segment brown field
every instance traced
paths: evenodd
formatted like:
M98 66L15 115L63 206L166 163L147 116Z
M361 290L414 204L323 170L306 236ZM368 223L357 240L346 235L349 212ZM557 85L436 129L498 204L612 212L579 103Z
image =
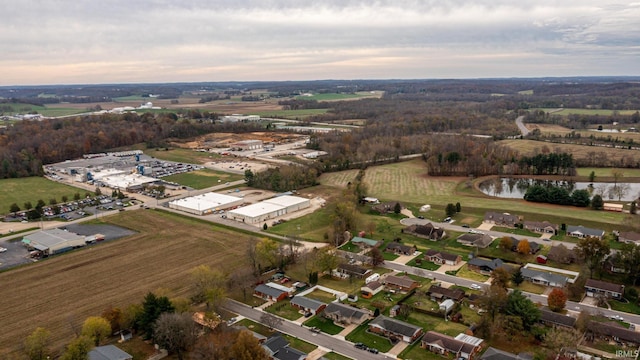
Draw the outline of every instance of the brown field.
M243 265L238 260L244 252L249 237L194 220L154 210L137 210L109 217L106 221L135 230L139 233L130 237L101 244L56 257L27 266L0 273L0 323L2 327L0 334L0 359L19 354L24 340L37 326L46 327L52 334L52 348L59 350L74 337L74 328L78 329L88 316L98 316L109 306L124 308L133 303L141 303L147 292L163 289L170 298L188 296L189 273L194 267L203 264L232 271L234 266Z
M572 132L579 134L583 138L588 138L593 135L596 138L606 138L610 136L613 139L627 140L632 139L636 142L640 142L640 133L634 132L615 133L584 130L573 130L563 126L552 124L542 124L528 123L524 125L530 130L539 129L543 135L558 135L563 136ZM607 128L608 124L604 126Z
M326 173L322 174L318 180L320 184L329 186L333 187L346 188L348 183L354 181L357 175L359 170L345 170L345 171Z
M529 140L503 140L498 142L498 144L505 145L520 152L521 154L528 155L533 155L537 152L541 152L542 146L547 146L552 152L557 148L561 149L561 151L573 154L574 159L584 159L588 157L588 153L593 152L597 153L604 152L611 163L619 163L620 159L624 156L632 158L634 162L640 161L640 152L636 150L618 149L603 147L569 144L564 144L552 143Z

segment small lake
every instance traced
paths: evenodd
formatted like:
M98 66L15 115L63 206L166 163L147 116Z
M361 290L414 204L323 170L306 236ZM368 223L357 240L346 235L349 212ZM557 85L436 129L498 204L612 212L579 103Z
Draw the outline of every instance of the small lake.
M594 182L595 183L584 182L561 181L551 180L542 180L522 178L497 178L485 181L479 184L479 189L486 195L503 198L515 198L522 199L530 186L535 185L541 185L546 186L551 185L565 187L570 193L575 190L582 189L586 189L590 191L592 195L600 194L605 201L610 200L617 201L618 197L613 192L614 183ZM640 183L618 183L618 186L628 186L626 193L620 200L623 201L630 201L640 197Z

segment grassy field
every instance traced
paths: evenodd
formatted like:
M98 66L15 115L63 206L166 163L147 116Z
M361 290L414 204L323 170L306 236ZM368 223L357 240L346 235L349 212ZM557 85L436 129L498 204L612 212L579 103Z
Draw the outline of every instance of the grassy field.
M612 171L620 171L623 175L623 179L620 181L625 181L625 178L640 178L640 169L618 168L578 168L577 171L578 176L583 176L588 177L593 171L596 177L596 181L600 178L608 178L612 177Z
M591 138L592 136L596 139L601 138L607 138L623 140L628 140L633 139L636 143L640 138L640 133L634 132L620 132L616 133L596 131L583 129L581 130L571 129L560 125L552 124L547 124L529 123L525 125L531 130L538 129L544 135L557 135L564 136L571 133L579 134L583 138ZM629 126L627 124L622 126L617 126L615 127L624 130ZM605 129L609 129L610 125L604 123L603 128ZM597 126L591 129L597 129Z
M252 112L252 114L260 116L264 118L281 118L290 119L303 118L309 116L323 114L329 111L331 109L302 109L300 110L282 110L264 111L260 111Z
M553 115L567 116L571 114L586 115L603 115L608 116L613 115L614 111L616 111L621 115L631 115L639 110L618 110L596 109L592 109L570 108L565 108L558 111L553 111L557 109L535 109L538 110L542 110L546 112L551 111Z
M347 184L354 181L359 171L360 170L346 170L344 171L336 172L324 173L320 176L318 182L321 184L334 187L342 188L346 188Z
M623 156L629 157L633 159L633 162L640 162L640 152L636 150L622 149L617 149L605 147L597 147L584 145L570 144L549 143L531 140L502 140L497 143L515 150L524 155L532 155L541 150L545 145L551 149L559 148L562 152L571 153L574 159L587 159L590 152L607 154L606 155L610 163L614 163L619 162Z
M16 203L22 210L25 202L30 201L34 207L40 198L48 204L50 199L54 198L60 203L62 196L67 196L69 200L73 199L75 193L79 193L82 198L87 191L62 184L40 177L27 177L29 178L9 179L0 179L0 213L8 215L11 204Z
M196 189L202 189L220 184L221 183L229 182L244 179L242 175L223 172L206 169L195 171L185 173L177 174L165 177L163 180L173 182Z
M6 106L12 107L10 111L4 112L8 114L13 114L17 113L22 114L27 114L33 112L49 117L62 116L71 115L86 112L88 111L85 109L75 108L53 107L49 107L37 105L21 103L11 104L11 103L1 105Z
M145 154L158 159L182 163L199 164L203 164L222 157L221 155L202 152L198 152L193 150L180 148L171 148L167 151L159 149L142 149Z
M335 324L332 320L327 319L321 316L315 316L304 322L304 325L311 327L316 327L322 331L331 335L335 335L341 332L344 328Z
M15 354L20 351L22 340L39 325L52 332L52 348L59 349L73 338L73 329L79 327L88 316L99 316L103 310L109 306L124 308L133 303L141 303L147 292L161 290L171 298L188 296L190 278L189 271L202 264L232 272L234 267L243 266L242 259L246 249L248 236L237 233L196 220L159 211L140 210L121 213L104 219L109 223L135 230L138 234L122 239L101 244L5 272L0 274L2 309L0 313L0 322L3 330L0 334L0 358L5 358L11 353Z
M378 92L374 93L366 92L360 92L356 93L334 93L314 94L311 96L299 96L295 98L298 100L307 100L328 101L351 100L356 99L372 97L379 97Z

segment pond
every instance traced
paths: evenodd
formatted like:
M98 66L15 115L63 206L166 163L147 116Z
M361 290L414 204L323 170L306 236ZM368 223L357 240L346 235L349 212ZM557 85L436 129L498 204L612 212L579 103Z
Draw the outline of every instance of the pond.
M575 190L582 189L588 189L592 195L600 194L604 200L618 201L618 192L614 183L594 182L595 183L554 180L545 180L522 178L496 178L487 180L479 184L479 189L486 195L503 198L515 198L522 199L529 187L533 185L554 186L560 186L566 188L570 193ZM617 187L622 190L620 200L623 201L630 201L640 198L640 183L618 183Z

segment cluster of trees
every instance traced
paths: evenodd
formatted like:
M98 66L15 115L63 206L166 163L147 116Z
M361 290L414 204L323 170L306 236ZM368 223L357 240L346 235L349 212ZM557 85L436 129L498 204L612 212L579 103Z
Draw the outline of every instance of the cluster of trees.
M521 156L518 162L518 166L520 167L520 173L534 175L561 175L574 176L576 173L575 166L572 154L566 153L554 153L538 154L531 157L525 156Z
M538 202L562 205L571 205L579 207L588 207L591 203L591 196L588 190L582 189L577 189L570 193L565 187L559 186L554 186L532 185L527 190L524 196L525 201ZM601 196L599 201L602 201Z
M283 191L289 191L317 185L317 179L321 172L317 168L312 166L290 165L286 165L275 168L271 168L261 172L255 173L250 170L245 170L245 179L247 186L282 192Z

